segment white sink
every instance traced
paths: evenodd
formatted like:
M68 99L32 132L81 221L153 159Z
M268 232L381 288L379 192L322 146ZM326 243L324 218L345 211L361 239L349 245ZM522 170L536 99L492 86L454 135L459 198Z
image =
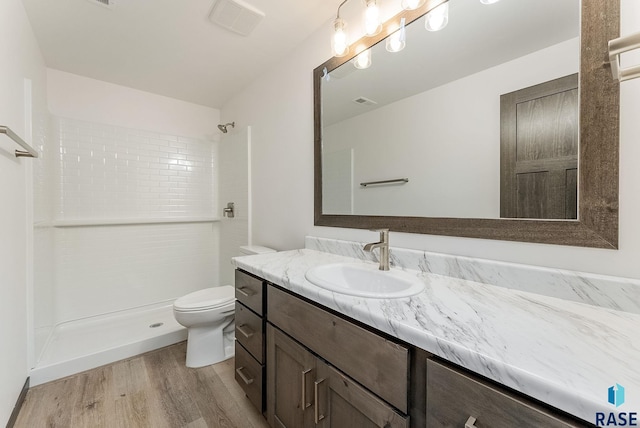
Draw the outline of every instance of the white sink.
M305 277L311 283L319 287L343 294L373 298L402 298L412 296L424 291L424 283L414 276L399 270L393 269L386 271L379 270L378 265L363 263L336 263L311 268L306 272Z

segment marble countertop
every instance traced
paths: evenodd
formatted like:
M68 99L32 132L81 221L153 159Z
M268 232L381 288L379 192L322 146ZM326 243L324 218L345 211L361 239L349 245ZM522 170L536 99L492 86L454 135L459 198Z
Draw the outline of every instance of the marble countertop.
M640 315L592 306L586 304L429 273L406 270L425 282L426 288L422 293L410 298L396 299L372 299L339 294L318 287L305 280L305 272L314 266L339 262L365 262L353 258L307 249L233 258L235 266L388 334L594 424L596 412L640 412ZM607 402L607 389L616 383L625 386L626 403L617 408Z

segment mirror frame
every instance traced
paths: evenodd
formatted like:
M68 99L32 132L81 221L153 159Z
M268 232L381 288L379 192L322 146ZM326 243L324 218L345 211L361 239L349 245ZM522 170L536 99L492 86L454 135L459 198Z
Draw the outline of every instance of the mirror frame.
M382 32L376 36L363 38L352 44L348 55L340 58L333 57L315 69L313 73L314 105L314 225L321 226L367 229L388 228L393 231L401 232L538 243L618 249L619 126L619 83L613 80L608 60L608 41L619 36L620 0L581 0L580 105L579 202L578 220L493 219L348 215L322 214L322 117L321 83L325 68L329 72L350 60L362 51L381 41L395 30L399 21L403 16L409 24L446 0L427 0L426 4L417 10L401 12L385 23Z

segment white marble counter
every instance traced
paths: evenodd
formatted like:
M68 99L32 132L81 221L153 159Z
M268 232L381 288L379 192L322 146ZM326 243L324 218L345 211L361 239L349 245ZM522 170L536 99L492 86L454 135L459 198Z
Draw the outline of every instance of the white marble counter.
M320 288L306 281L304 274L310 267L335 262L364 262L353 258L306 249L233 258L235 266L368 325L592 423L597 412L640 412L640 315L457 278L410 270L426 283L425 291L415 297L392 300L361 298L334 293ZM607 402L607 389L617 383L626 388L626 402L617 408Z

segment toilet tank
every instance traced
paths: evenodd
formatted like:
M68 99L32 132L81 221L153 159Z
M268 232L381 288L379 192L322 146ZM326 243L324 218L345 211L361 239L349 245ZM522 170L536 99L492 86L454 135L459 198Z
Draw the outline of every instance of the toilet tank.
M249 245L245 246L241 246L240 249L240 256L249 255L264 254L277 252L276 251L276 250L266 247L253 245Z

